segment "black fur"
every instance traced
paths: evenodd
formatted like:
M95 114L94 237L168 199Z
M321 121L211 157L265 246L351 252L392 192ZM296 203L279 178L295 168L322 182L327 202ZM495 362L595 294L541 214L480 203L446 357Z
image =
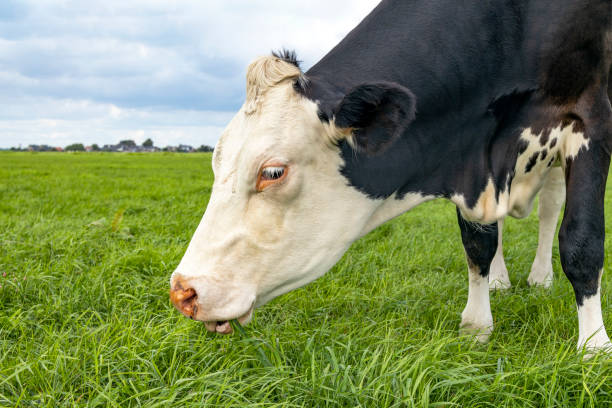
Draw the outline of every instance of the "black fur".
M272 51L273 56L293 65L300 69L302 69L300 65L302 61L298 60L297 57L295 50L292 50L283 49L276 51Z
M353 139L356 147L368 153L378 153L391 144L405 132L415 116L415 98L409 90L397 84L384 82L360 85L354 88L347 94L333 111L335 126L352 129Z
M484 277L488 276L491 262L495 254L498 243L498 227L497 223L486 225L480 225L472 223L464 219L458 208L457 215L463 244L465 249L468 262L471 267L477 267L480 275Z
M608 0L593 0L589 1L560 2L559 7L566 9L566 13L556 25L557 29L549 29L549 38L543 38L545 46L549 49L543 57L542 88L556 104L563 104L576 101L585 89L596 82L600 73L594 67L605 69L605 62L604 57L606 49L605 31L612 27L612 3Z
M529 173L533 167L534 167L537 162L538 157L540 153L538 152L536 152L531 155L525 168L525 173Z

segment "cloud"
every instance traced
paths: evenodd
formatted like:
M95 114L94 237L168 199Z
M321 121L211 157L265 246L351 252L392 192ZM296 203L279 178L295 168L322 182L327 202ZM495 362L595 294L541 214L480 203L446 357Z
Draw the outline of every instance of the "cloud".
M113 104L80 100L26 97L9 101L5 98L0 98L0 105L8 107L2 114L8 119L0 121L0 135L7 140L15 140L12 146L44 143L59 146L64 146L76 142L87 144L110 144L125 139L134 139L138 144L150 137L157 146L184 144L196 146L204 144L214 146L223 129L233 115L234 111L213 111L142 108L122 108Z
M296 49L306 68L312 65L330 49L374 7L378 0L329 1L311 0L308 4L275 0L236 0L214 1L186 0L174 3L163 0L108 0L104 2L69 0L3 0L0 5L0 93L4 109L0 109L0 146L4 147L23 143L46 143L54 140L66 144L98 136L97 143L112 143L135 129L157 135L160 140L186 142L197 139L198 128L210 145L214 144L230 113L238 109L244 98L244 77L246 66L255 57L283 47ZM105 114L112 105L129 120ZM215 111L224 119L218 123Z

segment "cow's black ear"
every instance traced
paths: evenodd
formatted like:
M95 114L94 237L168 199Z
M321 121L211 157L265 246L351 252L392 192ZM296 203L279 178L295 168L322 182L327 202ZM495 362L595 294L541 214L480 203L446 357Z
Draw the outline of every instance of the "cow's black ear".
M399 137L414 119L416 99L410 90L398 84L389 82L379 82L359 85L348 92L334 110L334 124L339 128L351 132L353 144L356 148L369 153L377 153L382 151Z

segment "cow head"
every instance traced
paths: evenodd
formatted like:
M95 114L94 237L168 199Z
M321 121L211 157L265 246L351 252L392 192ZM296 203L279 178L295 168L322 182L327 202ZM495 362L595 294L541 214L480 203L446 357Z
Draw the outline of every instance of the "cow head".
M295 90L307 81L297 65L279 57L272 56L259 58L249 66L247 76L247 99L221 136L213 155L214 184L206 211L180 263L171 277L171 300L183 314L206 323L207 330L223 333L232 332L228 320L237 319L242 323L248 322L255 307L321 276L340 258L354 240L371 228L371 222L383 200L372 199L352 187L341 173L343 163L338 144L348 140L357 149L378 151L398 137L414 116L414 99L407 89L391 83L365 84L352 90L339 101L330 120L321 120L316 103ZM377 216L378 223L385 221Z

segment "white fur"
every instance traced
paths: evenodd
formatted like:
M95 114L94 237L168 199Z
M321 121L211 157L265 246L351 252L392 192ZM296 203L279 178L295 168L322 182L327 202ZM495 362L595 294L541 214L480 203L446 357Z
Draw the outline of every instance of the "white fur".
M385 222L415 207L420 204L435 198L435 196L427 195L423 195L419 193L407 193L400 200L395 193L385 200L381 200L379 205L374 212L362 231L362 235L364 235Z
M598 288L597 293L591 297L584 299L582 305L577 307L579 324L579 332L578 349L584 348L591 350L612 349L612 345L605 329L601 311L600 292L600 288ZM599 275L601 277L602 270Z
M506 216L507 212L508 195L507 191L501 191L497 199L493 181L490 177L484 190L480 195L476 203L473 207L468 207L465 198L462 194L453 194L450 199L454 203L458 206L463 217L467 220L477 222L483 224L490 224Z
M539 221L539 231L538 246L535 258L532 265L530 274L528 278L528 283L533 286L537 285L545 287L550 287L553 278L552 257L552 250L559 214L565 200L565 179L563 169L559 167L554 167L548 174L540 192L538 209Z
M507 289L511 287L511 283L509 277L508 272L503 255L503 244L502 244L504 220L502 219L498 221L498 246L494 257L491 263L489 275L489 285L490 289Z
M562 140L560 147L561 155L566 159L574 159L582 149L588 150L590 140L584 136L584 132L573 132L570 128L574 126L568 126L565 131L565 136Z
M527 216L531 211L533 199L542 186L547 175L551 168L547 166L551 158L557 164L564 166L567 158L574 158L582 148L588 149L588 141L582 132L573 132L573 125L565 126L560 125L555 128L551 129L547 143L543 147L540 143L541 133L533 133L529 127L521 133L521 139L528 144L527 149L516 159L515 174L511 186L508 207L508 211L511 216L521 218ZM536 164L529 172L524 171L528 162L534 153L541 153L546 148L546 156L543 160L539 157ZM553 140L556 140L555 146L551 147Z
M469 278L468 299L467 303L462 313L461 328L463 332L474 335L478 341L483 343L487 341L493 329L493 320L490 306L488 277L481 277L478 267L468 267Z

